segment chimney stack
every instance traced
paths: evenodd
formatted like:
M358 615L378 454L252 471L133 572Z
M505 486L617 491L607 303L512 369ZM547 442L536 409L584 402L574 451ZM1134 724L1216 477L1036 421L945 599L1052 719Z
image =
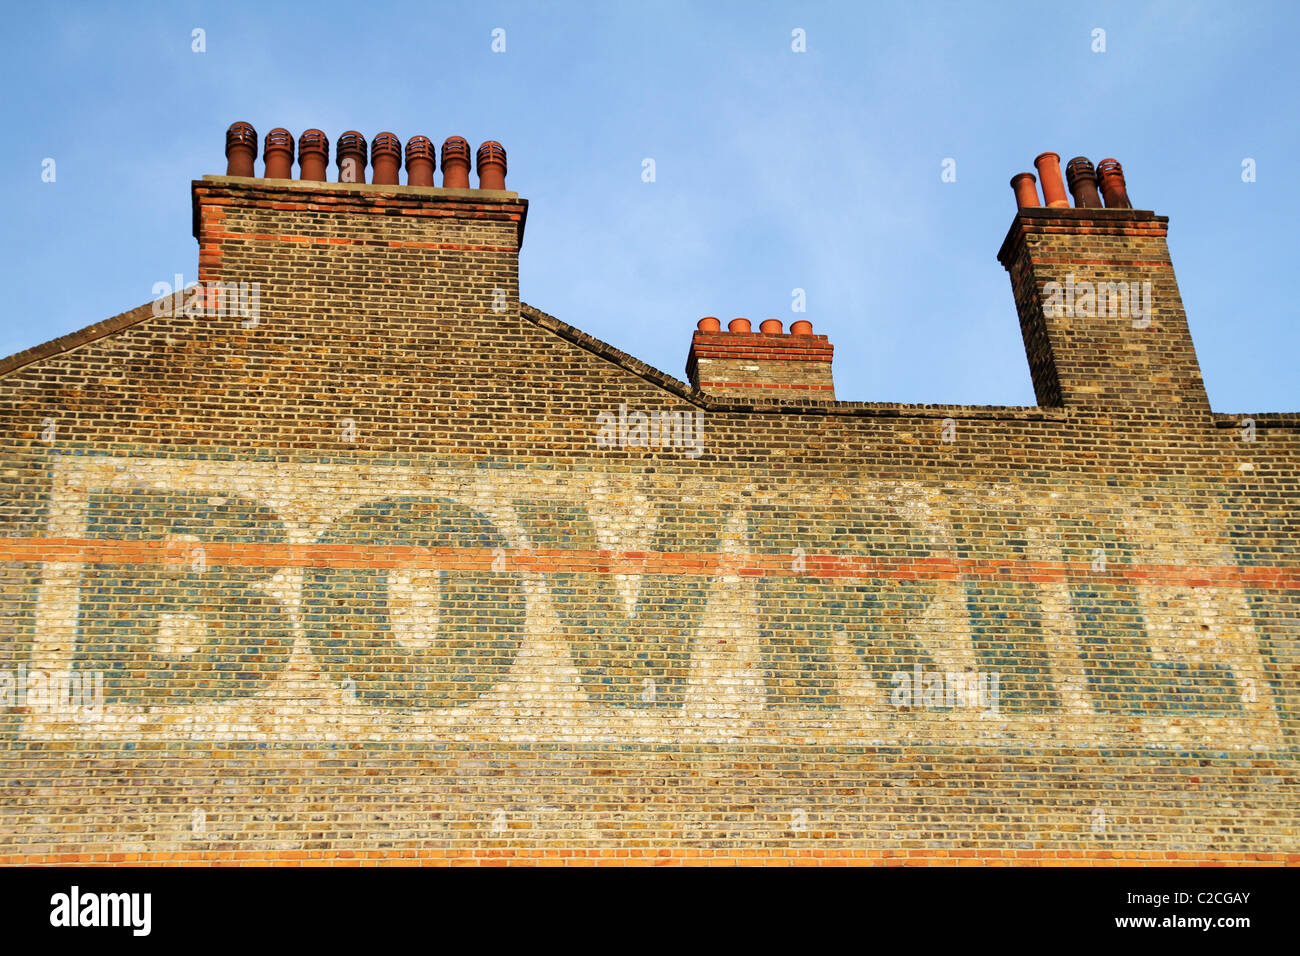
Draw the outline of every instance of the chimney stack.
M692 341L686 369L690 383L699 390L720 398L758 401L800 399L831 401L835 399L831 367L833 350L826 336L813 334L811 323L804 319L792 323L789 333L783 333L781 320L767 319L761 322L758 332L753 332L748 318L732 318L725 333L717 317L705 317L698 322Z
M499 329L518 309L518 258L529 204L512 192L435 187L434 144L428 136L412 136L405 152L409 183L398 183L401 142L391 131L377 135L374 142L374 183L366 183L367 140L353 129L336 138L340 182L325 182L329 140L321 129L306 129L297 145L288 131L277 126L264 140L267 177L257 178L252 168L258 133L248 123L235 123L226 133L227 175L208 175L192 184L192 231L199 244L198 279L204 287L231 282L256 284L259 307L274 315L299 314L304 307L299 287L282 279L289 271L317 277L323 288L338 289L360 282L400 288L406 307L431 338L437 335L436 311L454 300L458 312L457 323ZM483 179L491 186L493 173L504 176L504 150L493 142L483 152ZM452 140L446 162L450 172L459 164L468 171L470 152ZM294 180L290 166L298 144L302 178ZM444 305L429 304L444 295Z
M1036 161L1044 181L1045 207L1030 199L1026 173L1013 178L1019 209L997 257L1009 272L1037 400L1040 406L1072 408L1107 418L1120 415L1130 419L1210 410L1167 247L1167 218L1131 208L1120 163L1105 158L1094 171L1086 157L1075 157L1067 166L1076 208L1052 201L1060 175L1055 153L1044 153Z

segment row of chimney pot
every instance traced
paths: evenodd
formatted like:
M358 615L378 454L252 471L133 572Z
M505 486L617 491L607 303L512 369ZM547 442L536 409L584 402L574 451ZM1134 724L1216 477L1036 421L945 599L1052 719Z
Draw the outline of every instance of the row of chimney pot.
M1105 208L1132 208L1126 189L1126 184L1120 163L1114 158L1103 159L1096 167L1084 156L1072 158L1067 164L1065 177L1077 208L1101 208L1104 202ZM1042 185L1044 203L1039 201L1035 176L1028 172L1017 174L1011 181L1018 208L1043 206L1068 209L1070 204L1062 178L1059 155L1053 152L1044 152L1034 160Z
M235 122L228 130L226 136L227 176L253 177L257 148L257 132L249 123ZM299 180L326 182L330 141L320 129L308 129L298 138ZM403 151L400 139L392 132L381 132L370 145L370 164L373 169L372 184L399 185L399 172ZM415 135L405 145L405 164L408 186L433 186L438 157L434 143L427 136ZM336 161L339 172L338 181L366 183L367 145L365 137L357 131L347 131L340 136L336 145ZM470 145L463 137L451 136L441 147L441 165L444 188L470 189ZM265 136L264 146L265 179L291 179L295 152L293 137L287 129L275 128ZM506 152L499 142L487 141L477 151L477 169L480 189L505 190ZM345 181L344 168L351 164L351 175Z
M811 322L806 320L797 320L791 324L789 334L797 336L813 336L813 327ZM764 320L760 323L759 330L762 334L783 334L782 321L773 318ZM721 332L721 321L715 317L703 317L697 324L697 329L702 332ZM750 320L746 318L734 318L728 324L728 331L735 333L752 333Z

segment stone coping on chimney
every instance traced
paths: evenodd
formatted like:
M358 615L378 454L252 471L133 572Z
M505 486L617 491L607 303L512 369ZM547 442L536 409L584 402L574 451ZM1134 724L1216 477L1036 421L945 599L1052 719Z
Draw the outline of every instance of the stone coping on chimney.
M477 201L514 201L520 199L516 191L467 188L467 189L367 183L328 182L294 179L272 179L264 177L240 177L208 174L202 177L202 182L267 188L368 193L388 193L416 197L426 197L434 199L456 198Z
M346 183L207 175L191 183L192 209L192 235L200 239L200 207L205 198L215 195L246 197L249 203L275 206L287 202L356 208L368 212L384 211L404 206L408 208L433 207L449 204L458 214L475 218L506 219L515 222L518 242L522 247L529 203L514 191L354 183Z

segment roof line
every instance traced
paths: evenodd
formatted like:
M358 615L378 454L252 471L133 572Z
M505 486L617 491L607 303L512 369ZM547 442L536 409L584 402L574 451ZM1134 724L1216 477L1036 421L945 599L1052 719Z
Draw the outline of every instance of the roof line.
M155 299L122 313L14 354L0 360L0 377L6 376L27 366L53 356L65 353L126 329L154 315Z
M668 374L637 359L627 353L521 301L520 312L524 318L581 348L705 410L727 412L832 415L875 417L1019 418L1025 420L1056 420L1066 418L1065 409L1039 406L980 406L830 401L814 399L766 398L760 401L724 399L709 395Z
M719 398L708 394L524 302L520 302L520 313L525 319L588 352L704 410L723 412L871 417L977 418L985 419L1056 420L1066 418L1066 409L1036 406L980 406L828 401L808 398L766 398L756 401ZM45 359L69 352L127 329L155 315L155 299L130 310L22 351L0 360L0 379Z

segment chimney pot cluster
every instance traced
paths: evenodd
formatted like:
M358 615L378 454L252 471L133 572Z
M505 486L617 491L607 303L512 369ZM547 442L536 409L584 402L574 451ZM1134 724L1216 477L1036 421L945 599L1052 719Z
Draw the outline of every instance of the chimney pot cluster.
M775 335L783 334L783 323L778 319L772 318L761 321L759 328L760 334ZM697 330L701 332L716 333L721 331L721 321L712 315L700 319L697 324ZM812 323L807 320L797 320L790 325L789 334L799 336L810 336L814 333ZM728 331L734 333L753 333L749 318L737 317L728 322Z
M1108 158L1101 161L1095 169L1086 157L1079 156L1070 160L1066 167L1066 178L1076 208L1101 208L1104 200L1105 208L1132 208L1128 196L1121 166L1117 160ZM1059 155L1053 152L1044 152L1034 159L1034 163L1042 183L1043 202L1039 200L1035 175L1024 171L1011 178L1010 184L1014 192L1018 208L1045 206L1055 208L1069 208L1070 204L1062 178Z
M256 175L257 132L249 123L237 122L229 127L226 136L227 176L251 177ZM369 160L373 170L371 182L382 185L399 185L403 154L401 139L391 132L380 132L369 146ZM297 142L297 155L300 165L299 180L324 182L327 178L329 139L321 129L310 129L303 132ZM339 182L366 182L367 140L359 131L350 130L339 136L336 146L336 159ZM295 148L293 136L287 129L275 128L266 135L263 146L264 176L269 179L292 179ZM416 135L405 146L405 164L408 186L433 186L438 154L434 143L427 136ZM470 189L471 152L468 140L454 135L445 141L440 152L444 188ZM476 153L480 189L504 190L507 167L506 151L498 141L486 141Z

